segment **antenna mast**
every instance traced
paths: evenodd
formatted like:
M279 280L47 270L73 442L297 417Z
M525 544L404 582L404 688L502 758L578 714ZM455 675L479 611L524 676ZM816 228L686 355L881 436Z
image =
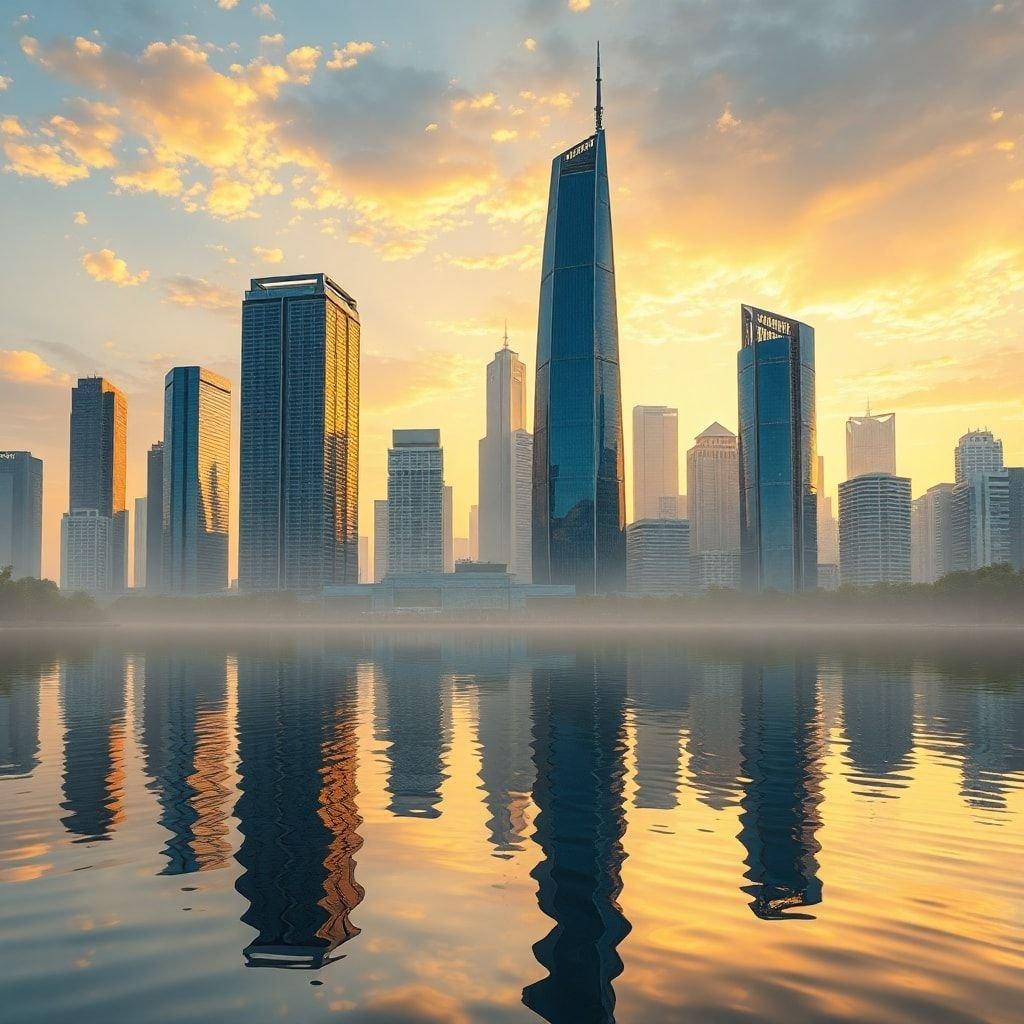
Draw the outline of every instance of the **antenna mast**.
M596 131L601 133L604 129L603 123L602 86L600 55L600 43L598 40L597 45L596 86L595 123Z

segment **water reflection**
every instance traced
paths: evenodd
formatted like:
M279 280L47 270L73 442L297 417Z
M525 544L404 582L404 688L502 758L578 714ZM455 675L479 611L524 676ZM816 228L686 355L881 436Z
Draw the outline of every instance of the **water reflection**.
M202 910L232 921L217 940L236 965L314 969L351 957L347 969L323 972L347 988L333 1003L345 1009L416 1004L426 977L455 991L445 1013L463 1020L541 1019L554 1023L644 1019L674 999L675 1019L684 1018L688 994L676 987L684 959L709 978L720 972L752 993L769 973L777 1002L750 1004L759 1020L783 1020L792 963L782 955L758 980L752 972L800 933L804 973L863 957L864 928L884 930L894 958L912 957L921 927L942 936L965 964L989 958L1001 971L1023 951L1009 936L1018 876L993 870L985 859L1024 855L1019 813L1024 785L1024 673L1013 658L989 672L909 656L750 649L708 652L675 642L572 644L493 635L422 637L416 638L189 644L94 644L61 655L22 649L0 659L0 796L37 801L10 818L29 824L0 838L0 878L44 886L63 907L62 877L98 863L88 852L99 841L122 852L103 862L125 888L143 893L146 878L210 896ZM887 925L883 907L866 914L849 873L863 870L864 846L890 849L889 903L905 902L926 919ZM898 994L907 1020L927 1020L950 985L936 964ZM1012 1003L1022 985L997 972L982 993L963 993L964 1020L997 997ZM463 873L466 906L441 905L429 895L436 878ZM400 913L383 912L382 858L399 864ZM478 971L503 991L501 1014L470 990ZM727 927L737 936L735 955L715 961L713 934ZM868 973L880 990L865 1019L879 1019L885 973L876 960ZM496 966L474 953L495 931L503 952ZM989 844L959 839L966 822L982 827ZM0 953L17 938L0 908ZM243 1001L222 1005L217 1016L231 1021ZM420 945L402 945L412 920ZM294 1019L321 1019L295 1003ZM429 961L423 940L445 952ZM169 927L154 908L154 929ZM49 815L56 837L38 822Z

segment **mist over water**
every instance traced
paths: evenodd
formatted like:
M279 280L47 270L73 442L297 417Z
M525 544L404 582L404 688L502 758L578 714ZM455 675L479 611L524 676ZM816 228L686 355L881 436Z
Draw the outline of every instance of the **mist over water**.
M20 1022L158 1021L549 1022L774 1021L1012 1022L1024 998L1024 665L1017 639L843 633L808 639L683 634L411 629L318 633L313 630L8 634L0 637L0 1012Z

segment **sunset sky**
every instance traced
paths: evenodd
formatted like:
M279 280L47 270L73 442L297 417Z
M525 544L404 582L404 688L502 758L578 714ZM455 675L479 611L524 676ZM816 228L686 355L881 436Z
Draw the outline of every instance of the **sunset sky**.
M44 573L59 573L59 514L66 509L69 388L78 374L101 373L125 391L129 405L129 501L145 492L145 449L162 435L162 376L171 365L201 363L235 381L236 432L241 297L250 276L325 271L358 300L362 321L361 533L372 534L372 500L384 496L386 448L393 427L440 427L461 536L476 496L477 439L483 431L484 366L501 342L503 321L532 378L544 206L551 157L593 130L593 41L602 39L625 418L635 403L679 407L682 453L713 419L735 429L739 304L748 301L807 321L817 329L818 434L831 494L844 473L844 420L865 408L897 412L898 470L913 477L914 494L952 476L952 447L964 430L987 425L1003 438L1008 464L1024 465L1024 1L942 0L510 0L506 3L201 0L5 0L0 5L0 203L3 316L0 320L0 448L29 449L45 461Z

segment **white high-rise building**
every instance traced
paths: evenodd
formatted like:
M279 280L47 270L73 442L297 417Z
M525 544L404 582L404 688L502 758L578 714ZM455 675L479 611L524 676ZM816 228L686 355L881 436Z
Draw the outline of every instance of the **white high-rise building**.
M867 474L896 474L895 413L873 414L869 412L864 416L848 418L846 426L847 479ZM819 562L825 560L819 556Z
M688 520L656 519L639 520L626 527L627 579L627 593L652 596L666 596L691 593L693 586L692 561L690 551L690 524Z
M832 496L826 494L825 468L823 456L817 455L817 517L818 539L818 565L838 565L839 553L838 521L834 513Z
M973 430L962 436L959 440L955 450L955 483L959 484L967 480L975 473L994 472L1004 469L1002 441L995 438L992 432L987 430Z
M454 573L454 535L453 512L453 489L451 485L444 485L443 492L442 525L443 537L443 571L447 573Z
M633 519L677 518L679 514L678 502L679 496L678 409L662 406L636 406L633 410Z
M133 586L136 590L143 589L146 585L147 543L148 504L147 497L136 497L134 504L134 527Z
M388 503L386 499L375 499L374 504L374 551L373 582L378 583L382 581L387 573L388 559Z
M839 485L840 574L844 585L867 586L883 583L909 583L911 578L911 536L910 519L911 479L884 473L862 474Z
M365 535L361 535L358 539L358 557L359 561L358 570L358 583L365 584L373 582L372 578L372 569L369 558L369 537Z
M91 509L77 509L63 515L61 527L61 589L71 592L106 593L112 591L114 573L112 553L115 542L119 545L123 536L115 526L114 519Z
M388 573L411 572L444 572L443 511L444 502L443 457L439 429L393 430L393 442L388 454Z
M496 352L486 371L486 435L479 441L479 542L478 558L482 561L505 564L521 583L531 578L532 435L526 430L526 369L516 352L509 348L506 329L503 348Z
M953 571L974 571L984 567L1011 562L1010 534L1010 488L1009 475L1005 469L988 472L973 472L964 480L955 485L951 499Z
M695 554L707 551L739 551L739 494L737 436L718 422L714 422L696 437L694 446L687 452L687 503L693 550Z
M941 483L929 488L927 492L913 501L911 516L912 564L912 581L916 583L933 583L952 571L953 558L952 549L952 500L954 485L950 483Z

